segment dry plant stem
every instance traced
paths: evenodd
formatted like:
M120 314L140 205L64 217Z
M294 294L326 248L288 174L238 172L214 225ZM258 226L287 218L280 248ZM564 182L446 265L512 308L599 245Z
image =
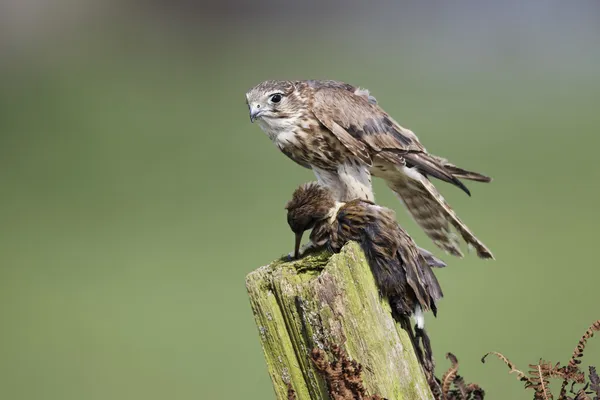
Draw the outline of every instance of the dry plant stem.
M326 352L318 348L314 348L311 353L311 357L321 376L325 379L327 386L329 395L332 400L387 400L376 394L374 395L369 395L362 381L362 366L354 360L349 359L343 350L336 345L331 345L331 351L333 354L333 360L328 362Z
M455 355L451 353L447 353L446 358L451 361L451 366L449 368L443 375L441 380L440 393L436 394L436 398L443 400L482 400L485 394L484 390L475 383L466 384L464 378L459 375L458 374L459 367L458 360Z
M254 271L247 276L246 283L265 358L278 400L288 399L290 386L298 400L329 399L327 384L316 367L310 354L314 348L325 350L331 358L333 345L338 345L349 358L362 366L361 377L366 392L372 396L377 395L390 400L415 399L433 399L431 392L408 335L394 320L391 314L389 304L380 297L367 262L358 244L351 242L338 254L331 256L320 254L289 263L278 261Z
M579 341L569 362L564 366L540 359L537 364L529 364L529 371L526 373L515 368L514 364L503 354L496 352L492 352L488 353L482 358L482 362L485 362L486 357L491 354L496 356L507 365L509 369L509 373L516 373L518 379L525 383L525 389L534 389L534 399L547 400L553 400L554 396L550 389L550 379L562 379L562 383L558 397L558 400L583 400L592 399L589 395L594 393L597 395L592 400L600 400L600 378L597 374L594 366L589 366L589 382L585 382L585 374L580 368L581 361L588 340L594 336L594 333L600 331L600 320L597 320L588 328ZM569 397L567 393L567 386L571 385L571 392L576 397ZM573 388L576 385L586 385L575 393Z

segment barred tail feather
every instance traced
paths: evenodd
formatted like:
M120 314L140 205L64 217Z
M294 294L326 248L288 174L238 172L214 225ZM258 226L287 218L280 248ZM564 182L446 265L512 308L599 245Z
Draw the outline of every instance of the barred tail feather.
M492 182L492 178L488 176L475 172L466 170L455 166L450 164L446 164L445 166L448 172L456 178L465 179L473 181L481 182L486 183Z
M450 163L446 159L427 153L410 153L403 156L408 167L415 167L421 172L455 185L470 195L469 190L458 179L463 179L480 182L490 183L492 178L482 174L460 168Z
M429 180L415 170L404 167L398 167L403 169L396 174L385 177L387 185L392 189L404 204L413 218L438 247L457 257L464 257L460 248L458 238L451 228L452 225L461 235L464 241L475 248L479 257L494 259L492 253L469 229L460 219Z

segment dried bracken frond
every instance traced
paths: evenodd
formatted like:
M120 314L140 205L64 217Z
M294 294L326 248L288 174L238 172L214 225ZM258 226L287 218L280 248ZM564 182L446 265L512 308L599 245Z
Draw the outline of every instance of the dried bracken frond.
M451 353L447 353L445 358L449 359L452 365L442 376L442 398L447 399L450 388L455 379L457 375L458 369L459 367L457 358Z
M591 399L588 395L588 394L584 389L580 389L576 395L573 400L591 400Z
M438 400L442 400L443 396L441 387L441 383L440 379L434 376L433 375L432 379L428 379L428 383L430 387L430 389L433 395L434 399Z
M290 382L288 382L287 385L287 399L290 400L297 400L296 392L295 391L292 386Z
M483 400L485 395L485 391L480 387L476 384L471 384L467 385L467 391L471 396L471 400Z
M331 362L327 362L326 352L319 348L314 348L311 353L311 357L317 369L326 382L330 398L333 400L386 400L378 395L368 395L361 378L362 366L357 362L349 358L342 348L334 344L330 349L335 359Z
M464 381L464 379L462 376L456 375L455 380L454 378L453 383L456 389L455 390L460 394L460 398L467 399L469 394L467 386Z
M461 377L458 373L459 366L457 358L451 353L447 353L446 358L450 360L451 364L450 368L445 372L440 383L441 393L434 392L434 396L436 399L447 400L478 400L484 398L485 392L477 384L466 384L463 377Z
M547 368L546 369L547 365L543 364L541 359L539 364L529 364L530 369L529 373L530 377L528 381L524 384L526 388L532 388L535 392L534 399L547 400L553 399L553 396L549 389L549 380L547 376L544 372ZM553 365L549 363L551 369Z
M587 340L593 336L595 332L600 331L600 319L592 324L579 341L571 359L568 364L564 366L540 359L537 364L530 364L529 369L527 374L515 368L514 364L501 353L493 352L487 353L482 359L483 363L489 354L495 355L505 363L510 369L509 373L515 372L520 380L525 382L525 388L535 390L534 400L552 400L554 397L549 388L549 383L550 379L563 379L558 400L592 400L589 395L597 393L593 400L600 400L600 377L597 375L595 367L590 367L589 372L589 382L581 389L575 392L575 384L585 384L585 375L579 368ZM567 387L571 382L571 387L570 392L574 397L567 396ZM593 390L588 392L588 387Z
M567 380L569 379L564 379L561 385L561 389L559 395L559 399L561 400L566 398L566 387L569 381ZM574 382L571 384L573 385L576 383Z
M581 384L585 383L585 377L583 372L575 371L567 367L561 367L560 363L552 364L551 362L547 362L540 359L539 363L536 365L529 365L533 370L529 374L533 376L532 372L537 372L537 370L541 371L541 375L547 378L562 379L567 382L571 382ZM560 397L564 397L564 393L561 389Z
M587 391L588 387L589 387L589 383L587 383L584 387L580 389L575 394L574 387L575 383L574 381L571 385L570 393L574 395L574 397L570 397L566 396L563 398L566 400L592 400L590 396L588 395L592 393L592 392Z
M579 367L577 367L581 362L581 358L587 342L587 340L594 336L594 332L600 331L600 320L597 320L592 324L584 334L578 343L569 362L568 367L576 369Z
M581 377L581 380L572 379L577 381L577 383L582 383L584 379L583 374L580 370L579 367L587 341L593 336L595 332L600 330L600 320L597 320L590 326L581 338L578 343L568 364L564 369L568 375L564 377L562 385L561 384L560 398L566 397L566 387L571 379L573 376Z
M595 400L600 400L600 378L597 373L595 367L591 366L589 368L589 374L590 388L596 395L594 399Z
M546 371L545 372L546 375L551 378L560 378L564 380L561 386L561 390L559 395L559 399L565 398L566 394L566 385L571 381L572 385L577 384L583 384L585 381L585 375L577 369L572 369L567 366L562 367L557 363L553 368Z
M431 390L431 394L433 394L433 398L436 400L443 400L444 396L442 394L442 383L438 377L434 375L431 379L427 379L427 383L429 384L429 389Z
M513 372L517 374L517 378L522 381L528 382L530 380L529 379L525 373L515 368L514 364L506 357L501 353L497 352L488 352L481 359L482 363L485 363L485 358L486 360L487 356L491 354L494 355L504 362L508 367L510 369L509 374Z

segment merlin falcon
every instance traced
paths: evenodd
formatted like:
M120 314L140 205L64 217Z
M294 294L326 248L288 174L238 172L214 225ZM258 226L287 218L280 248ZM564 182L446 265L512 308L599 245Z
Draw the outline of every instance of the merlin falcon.
M277 147L287 156L298 164L313 171L319 183L329 188L338 202L346 202L357 199L374 201L371 176L382 178L403 203L412 217L437 246L454 256L463 257L458 238L451 228L456 229L465 242L476 250L479 257L493 259L492 253L470 230L461 220L430 181L431 177L453 184L470 195L469 190L460 179L482 182L491 182L490 177L460 168L440 157L428 153L415 134L410 130L399 125L378 103L369 91L343 82L327 80L280 81L268 80L259 84L245 93L251 121L256 122Z

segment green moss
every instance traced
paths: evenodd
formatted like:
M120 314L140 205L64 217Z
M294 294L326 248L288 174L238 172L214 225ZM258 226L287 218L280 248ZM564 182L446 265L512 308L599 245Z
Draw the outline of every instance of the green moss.
M314 254L293 262L279 260L250 274L247 279L247 287L269 370L278 400L287 398L286 380L290 382L296 391L297 398L311 400L328 398L323 380L318 376L310 359L310 351L315 347L326 348L333 344L341 345L351 357L364 365L363 381L368 390L390 399L423 399L432 397L407 335L391 318L389 305L379 295L369 267L362 251L357 243L350 243L343 248L340 254L331 256L325 252Z
M317 252L308 254L300 259L291 261L287 259L287 256L282 257L273 261L268 267L272 269L276 269L281 267L292 266L300 271L311 270L315 270L319 271L325 268L328 262L331 257L331 253L324 250Z
M300 367L294 348L287 332L284 315L282 313L278 300L273 291L272 269L263 267L247 275L246 284L250 298L251 306L253 311L268 369L272 379L277 398L286 398L288 382L296 391L299 398L310 398L304 382L303 371Z

